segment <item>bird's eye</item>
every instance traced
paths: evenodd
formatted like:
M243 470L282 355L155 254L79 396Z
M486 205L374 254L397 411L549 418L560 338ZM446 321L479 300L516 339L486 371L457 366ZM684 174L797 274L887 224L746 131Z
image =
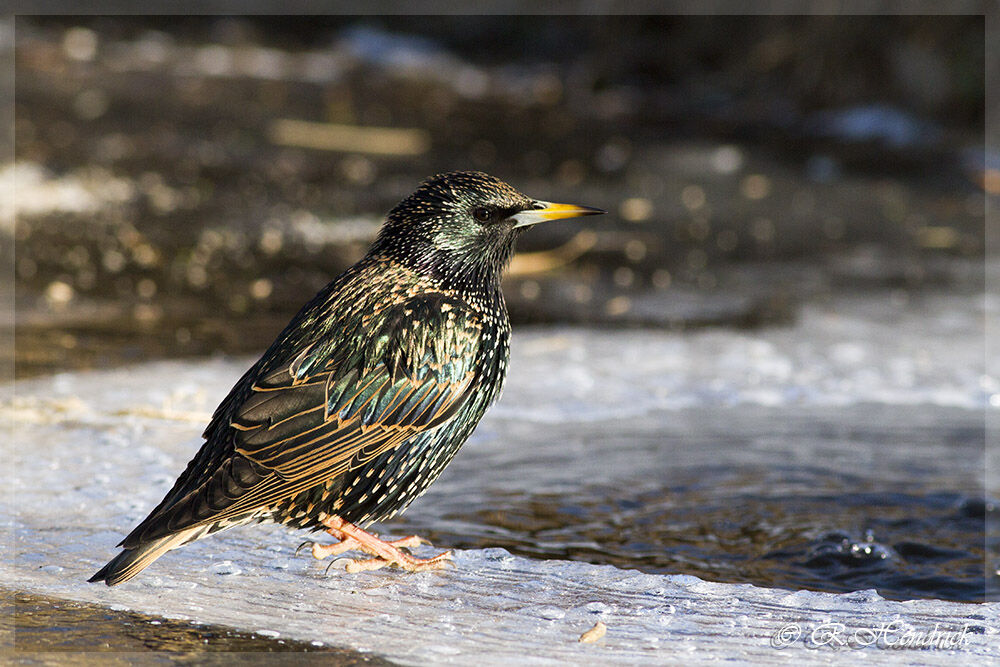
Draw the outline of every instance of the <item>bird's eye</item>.
M489 221L492 217L492 213L490 209L486 207L477 207L472 210L472 215L474 219L482 223Z

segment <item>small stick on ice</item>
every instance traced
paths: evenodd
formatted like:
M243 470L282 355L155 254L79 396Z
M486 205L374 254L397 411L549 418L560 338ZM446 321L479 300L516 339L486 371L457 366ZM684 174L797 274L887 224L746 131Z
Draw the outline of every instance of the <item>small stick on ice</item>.
M584 643L592 643L597 641L605 635L607 628L605 624L601 621L597 621L593 627L582 634L579 639L579 642Z

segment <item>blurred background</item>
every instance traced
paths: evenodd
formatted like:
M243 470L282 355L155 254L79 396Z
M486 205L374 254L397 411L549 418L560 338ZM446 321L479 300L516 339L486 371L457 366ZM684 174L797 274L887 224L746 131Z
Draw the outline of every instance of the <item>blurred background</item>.
M1000 73L985 48L997 38L983 16L816 16L17 17L16 27L15 163L0 166L0 182L16 189L2 252L15 251L16 375L21 378L162 359L259 354L301 305L329 280L362 256L388 210L432 173L469 169L488 171L533 197L606 208L609 215L543 225L524 235L504 287L512 320L539 364L520 372L547 379L574 372L558 355L564 347L576 365L603 358L607 379L629 375L615 354L633 355L637 392L647 381L685 409L628 424L654 464L634 480L547 496L547 490L495 496L459 509L427 503L391 529L417 531L455 547L501 546L529 556L569 558L722 580L836 591L876 588L886 597L980 600L997 581L996 530L984 549L984 526L996 526L996 506L983 479L984 408L1000 406L1000 385L983 361L990 303L983 286L999 273L987 249L986 203L1000 196L1000 144L986 137L987 95ZM687 374L678 383L641 375L646 361L672 356ZM571 414L562 436L613 442L615 427L582 435ZM883 406L841 410L856 400ZM749 386L754 407L739 411Z
M798 303L838 289L891 288L898 299L930 285L981 284L981 262L951 263L956 257L974 260L984 253L984 191L1000 194L1000 155L984 150L984 20L982 16L566 17L178 17L18 18L16 36L16 172L7 164L0 178L16 181L16 273L19 376L157 357L258 352L307 297L362 255L386 211L430 174L475 168L495 174L535 197L604 207L609 216L539 227L523 237L506 289L515 323L579 323L635 327L756 326L794 322Z

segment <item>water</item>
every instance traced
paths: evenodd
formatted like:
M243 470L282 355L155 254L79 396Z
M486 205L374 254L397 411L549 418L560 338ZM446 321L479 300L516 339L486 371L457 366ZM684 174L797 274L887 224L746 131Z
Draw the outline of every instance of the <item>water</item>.
M116 660L114 654L146 652L144 661L168 664L231 664L231 653L297 652L296 663L345 667L367 665L379 666L393 663L373 657L325 646L320 642L308 642L273 638L260 634L206 624L196 624L50 597L5 591L2 595L3 605L0 633L14 632L13 646L15 653L25 662L33 662L39 653L47 653L50 660L62 662L72 659L72 653L101 653L101 660ZM148 657L150 650L170 654L157 658Z
M420 532L438 543L465 548L502 546L517 554L538 558L564 558L659 573L688 573L711 581L750 582L760 586L842 592L873 588L890 599L934 598L980 602L985 595L985 520L997 521L996 505L983 501L977 478L984 434L978 417L946 409L929 410L915 423L906 411L859 405L834 411L784 412L758 408L696 410L682 416L660 415L664 422L679 421L666 433L661 422L647 417L627 426L610 423L589 424L582 437L558 428L536 428L525 448L535 453L527 463L470 451L456 461L427 499L390 528L395 532ZM560 462L560 474L532 472L562 446L571 451L572 463ZM674 434L713 421L724 424L729 433ZM484 488L480 493L465 486L459 478L473 478ZM940 458L966 460L969 464L940 466Z
M925 497L902 494L861 493L845 496L764 497L746 492L723 501L702 503L697 493L686 497L684 506L679 507L672 488L655 493L621 495L620 489L587 489L575 496L541 494L530 498L490 497L485 504L503 509L479 508L475 513L446 513L449 528L422 531L437 543L469 548L499 546L526 557L569 559L665 574L686 573L713 581L754 583L761 586L843 592L875 588L883 597L900 600L927 598L973 602L985 599L983 502L957 493ZM717 471L706 471L704 479L721 478ZM828 521L833 512L838 520Z

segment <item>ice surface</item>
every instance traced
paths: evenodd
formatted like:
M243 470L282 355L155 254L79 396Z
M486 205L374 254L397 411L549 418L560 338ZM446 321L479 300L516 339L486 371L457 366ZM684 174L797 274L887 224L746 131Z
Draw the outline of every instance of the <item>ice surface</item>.
M551 330L531 336L520 332L514 339L508 392L495 410L541 421L574 421L638 415L652 410L749 404L768 406L807 405L837 406L864 403L903 405L926 404L984 410L990 395L984 384L983 297L969 297L926 298L919 306L867 299L847 300L825 307L806 305L797 327L745 334L722 329L675 336L654 331L594 332L578 329Z
M214 407L249 362L219 359L154 363L103 372L60 375L19 384L15 399L3 399L2 412L16 421L12 494L3 498L3 515L13 522L15 545L3 544L2 580L23 590L149 613L351 648L405 663L650 663L730 660L834 662L851 649L808 646L829 637L824 628L858 643L903 641L903 632L962 632L956 650L867 650L880 660L928 664L983 662L1000 657L1000 604L967 604L929 600L894 603L870 591L839 595L706 582L691 576L661 576L575 562L529 560L495 549L458 552L453 570L409 575L388 571L349 575L292 551L304 536L274 525L234 529L167 555L133 581L112 589L84 581L115 552L113 545L160 499L200 443L199 434ZM541 329L517 331L506 394L455 465L434 489L433 505L461 502L477 490L476 468L500 471L490 479L514 488L542 484L552 493L581 482L581 470L607 482L640 472L656 454L646 441L624 437L579 457L578 442L544 443L531 430L552 428L567 435L600 423L640 424L670 414L677 427L744 406L784 412L842 406L922 406L913 419L931 424L943 413L987 410L996 381L983 373L982 298L923 304L924 308L867 307L859 303L807 309L798 327L755 332L707 331L684 334ZM576 641L600 619L608 634L594 645ZM948 454L945 442L940 450L909 453L929 466ZM888 461L865 462L879 475L908 475ZM735 419L715 426L720 433L743 424ZM780 652L771 645L775 636L792 644ZM870 633L887 624L892 624L880 641ZM962 461L963 471L974 471L979 461ZM509 463L520 458L529 462L515 470Z

